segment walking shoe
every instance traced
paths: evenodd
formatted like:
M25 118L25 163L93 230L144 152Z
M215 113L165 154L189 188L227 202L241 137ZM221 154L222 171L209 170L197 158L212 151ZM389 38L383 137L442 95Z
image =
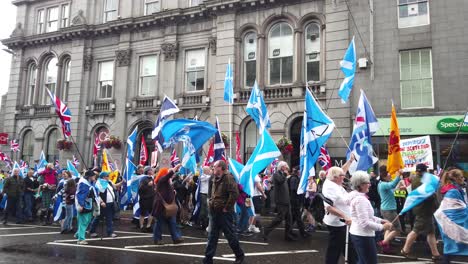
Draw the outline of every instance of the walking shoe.
M306 229L305 231L310 232L315 232L315 226L311 224L309 224Z
M381 249L382 253L386 254L390 254L391 252L391 247L389 243L385 243L382 239L381 241L378 241L377 244Z
M76 244L81 245L86 245L89 243L85 240L80 240L76 242L78 243Z
M98 235L97 233L91 233L90 236L91 238L95 238L99 236Z
M185 241L181 238L179 238L174 240L173 239L173 244L180 244L184 242Z
M254 225L250 225L248 229L249 232L255 233L259 233L261 232L259 228Z
M410 254L406 252L402 249L401 251L402 257L403 255L406 259L411 260L418 260L418 258L410 255Z
M236 264L240 264L244 263L245 255L243 255L236 257L236 258L234 262Z
M118 236L114 233L113 232L110 236L109 234L110 237L115 238Z

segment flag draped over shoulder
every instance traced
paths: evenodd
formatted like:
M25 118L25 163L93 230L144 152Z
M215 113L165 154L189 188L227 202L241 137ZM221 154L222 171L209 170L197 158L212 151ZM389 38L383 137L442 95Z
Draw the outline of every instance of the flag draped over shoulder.
M356 69L356 54L354 36L347 50L343 59L340 63L341 69L345 77L339 89L338 94L342 99L344 103L348 101L354 82L355 73Z
M352 135L347 155L349 159L352 152L355 158L348 170L352 173L358 170L367 171L372 165L378 161L378 158L374 156L374 152L372 146L371 136L377 132L378 128L378 122L373 110L364 92L361 89L361 95L359 101Z
M426 199L435 193L438 187L439 183L439 178L432 174L425 172L421 180L422 184L420 186L410 192L406 198L404 206L399 215L402 215L416 206L422 203Z
M314 167L320 154L320 149L326 142L331 135L335 126L334 122L324 113L313 97L309 89L306 89L305 107L301 135L300 166L301 176L298 191L297 189L298 194L303 194L306 190L309 176L315 175L315 171Z
M259 130L259 134L262 134L264 130L271 127L268 111L262 94L258 87L256 80L252 89L250 97L246 108L246 112L250 115L255 122Z
M392 102L392 110L390 124L390 131L388 151L387 172L392 176L392 180L395 176L395 173L401 169L405 167L402 159L400 145L400 134L397 120L395 107Z
M71 112L65 104L54 94L48 89L47 90L52 102L55 106L56 112L61 122L62 126L62 131L65 138L67 138L71 136Z
M163 139L160 135L161 130L164 124L166 119L170 116L180 111L180 110L177 106L174 101L169 98L170 97L165 96L163 100L159 115L156 121L155 126L152 132L152 139L156 141L156 146L161 153L164 150L162 149Z
M234 95L233 92L233 72L230 60L229 61L226 67L226 71L224 83L224 95L223 97L224 101L230 104L233 104Z
M163 148L167 148L174 145L179 142L188 141L193 145L193 149L197 150L217 132L217 129L207 122L202 121L198 121L186 119L176 119L165 122L161 130L161 135L164 140Z

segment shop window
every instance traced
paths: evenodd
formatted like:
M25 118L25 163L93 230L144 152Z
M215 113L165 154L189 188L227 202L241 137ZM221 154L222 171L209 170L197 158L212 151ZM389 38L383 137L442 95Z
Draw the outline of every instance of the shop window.
M244 86L247 88L253 87L256 79L256 66L257 36L255 32L250 32L245 35L243 43L244 74Z
M434 108L433 92L432 67L431 49L421 49L419 50L400 51L400 84L401 106L404 109L419 108Z
M305 59L306 81L313 81L317 82L320 81L320 42L321 44L320 35L320 28L319 24L315 23L311 23L306 27L305 34Z
M398 0L398 24L399 28L413 27L417 26L428 25L429 23L429 0Z
M155 55L146 56L140 57L140 61L139 86L139 96L154 96L157 88L157 61L158 57Z
M112 94L114 73L114 62L112 61L108 61L104 62L100 62L99 65L99 79L98 98L101 99L108 99L112 98Z
M205 49L198 49L186 51L185 72L186 87L186 91L190 92L191 91L197 91L204 90L205 80L204 81L205 75Z
M269 33L268 44L268 56L269 78L269 85L282 84L287 84L292 83L293 67L293 32L291 26L284 22L282 22L277 24L272 27Z

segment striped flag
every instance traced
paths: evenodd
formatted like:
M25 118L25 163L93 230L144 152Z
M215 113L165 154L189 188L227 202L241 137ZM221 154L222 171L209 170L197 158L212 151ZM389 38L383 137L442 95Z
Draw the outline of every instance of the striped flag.
M55 107L57 115L61 121L62 125L62 131L65 138L67 138L71 136L71 112L65 104L54 94L48 89L47 90L47 91L51 99L51 100Z
M19 144L16 139L12 140L10 142L10 147L12 151L17 152L21 149L19 149Z
M328 170L331 166L331 159L329 154L327 148L323 146L323 147L320 148L320 154L318 160L318 161L320 165L323 169L323 170L328 171Z

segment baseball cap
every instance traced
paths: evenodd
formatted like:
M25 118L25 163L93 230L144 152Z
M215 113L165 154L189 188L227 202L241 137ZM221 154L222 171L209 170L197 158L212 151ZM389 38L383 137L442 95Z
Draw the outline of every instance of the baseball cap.
M419 164L417 164L416 169L417 172L426 172L428 168L425 164L421 163Z

